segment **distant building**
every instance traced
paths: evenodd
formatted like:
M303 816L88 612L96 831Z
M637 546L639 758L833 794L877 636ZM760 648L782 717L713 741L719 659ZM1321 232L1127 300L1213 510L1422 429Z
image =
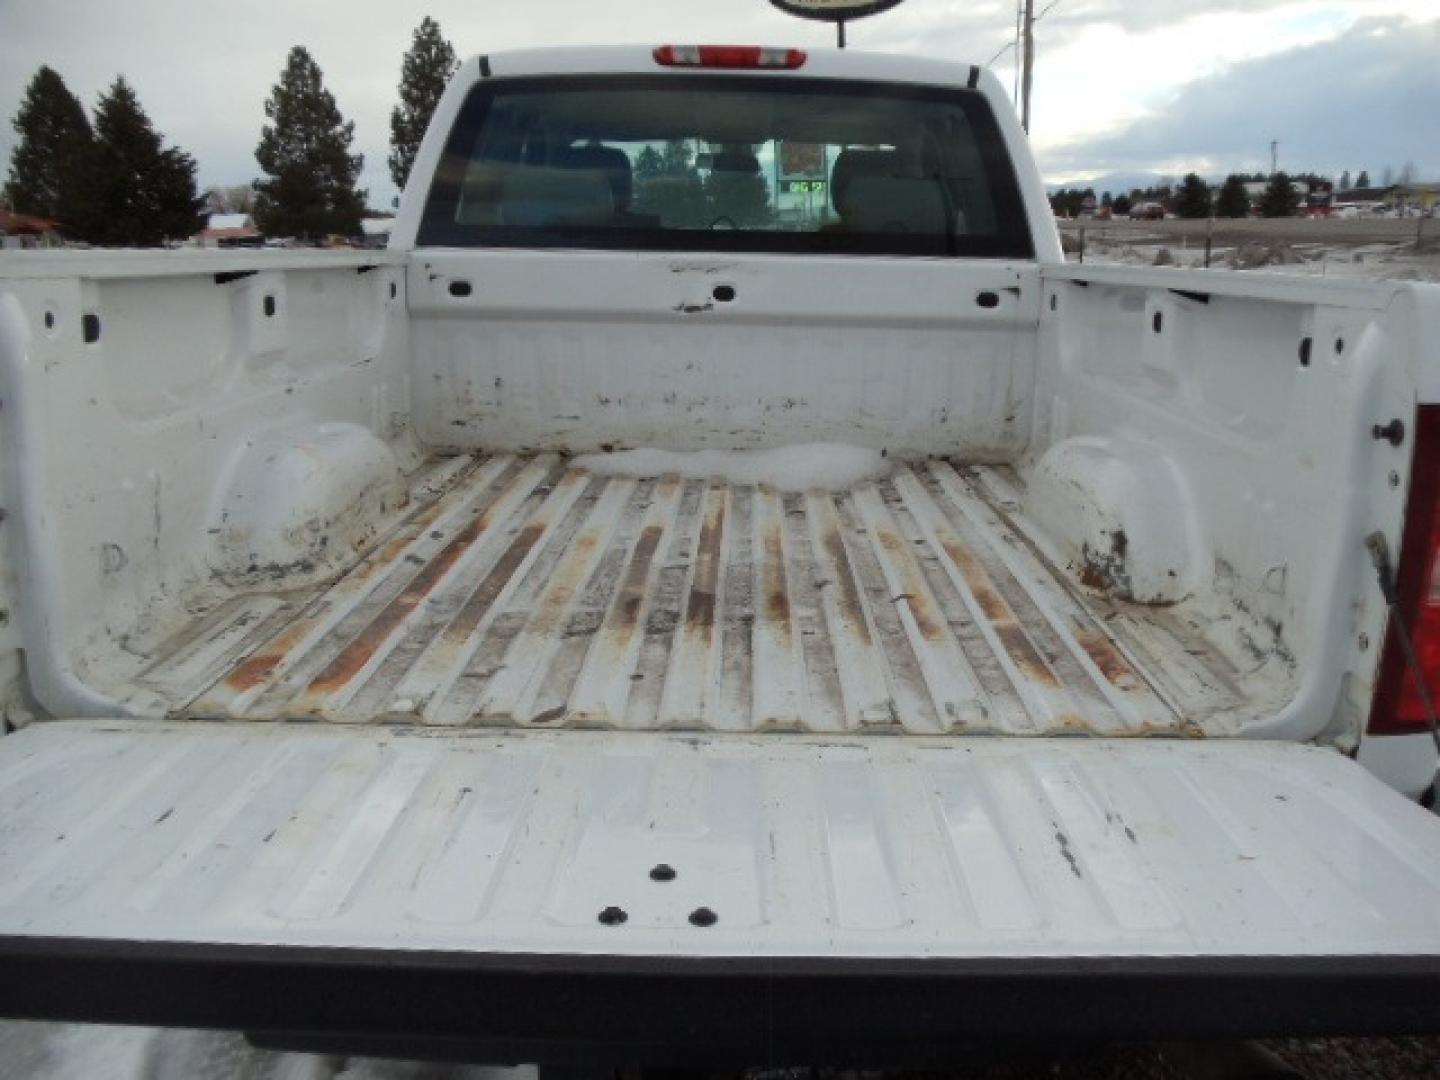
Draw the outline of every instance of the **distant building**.
M58 222L51 220L0 209L0 248L11 250L16 249L55 246L59 243Z
M200 246L225 248L240 247L261 247L265 241L249 214L223 214L215 213L209 215L206 227L194 238Z
M1434 209L1440 205L1440 181L1430 183L1414 183L1398 185L1388 191L1386 201L1398 206L1425 211Z

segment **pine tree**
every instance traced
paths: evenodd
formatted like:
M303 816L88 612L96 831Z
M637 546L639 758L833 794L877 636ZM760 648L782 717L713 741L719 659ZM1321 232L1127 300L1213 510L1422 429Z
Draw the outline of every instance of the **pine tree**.
M99 98L94 115L95 140L89 175L83 183L87 202L77 219L75 233L91 243L114 246L156 246L165 241L185 239L200 231L202 199L198 195L195 178L196 164L191 156L178 148L165 146L162 134L156 131L123 75Z
M1215 202L1215 212L1218 217L1231 218L1243 218L1249 215L1250 204L1243 177L1237 174L1231 174L1226 179L1219 192Z
M694 163L694 153L687 140L666 141L662 152L646 146L637 159L634 207L638 213L660 216L663 227L673 229L704 229L710 226L705 190Z
M48 66L41 66L29 83L24 99L11 124L19 137L11 158L5 197L13 211L61 222L62 233L70 234L70 223L84 204L82 183L89 174L88 159L93 146L93 134L82 104L67 88L61 76Z
M391 152L388 159L390 174L397 187L403 190L430 120L457 65L455 50L442 35L438 24L427 15L413 34L412 45L403 58L399 91L401 102L391 113Z
M1348 191L1352 189L1351 174L1348 169L1343 171L1339 183L1339 191Z
M1356 181L1356 187L1360 189L1368 189L1371 185L1370 177L1367 170L1362 169L1359 174Z
M1261 198L1260 207L1262 215L1267 218L1281 218L1293 216L1299 205L1300 200L1289 176L1283 172L1277 172L1270 180Z
M1208 185L1196 174L1192 172L1184 176L1177 199L1176 210L1179 217L1187 219L1202 219L1208 217L1211 211L1211 195Z
M257 180L254 216L257 227L267 235L319 240L328 235L354 236L360 232L366 193L354 187L363 165L363 155L348 153L353 140L353 122L344 121L332 94L324 88L322 71L303 46L291 48L284 71L265 106L266 123L254 156L267 177Z

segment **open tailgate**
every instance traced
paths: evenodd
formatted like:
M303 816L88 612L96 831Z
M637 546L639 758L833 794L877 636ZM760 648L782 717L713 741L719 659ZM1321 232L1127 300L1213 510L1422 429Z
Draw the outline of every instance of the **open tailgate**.
M672 734L446 732L292 724L40 723L0 742L0 1014L321 1034L329 1038L461 1040L516 1058L544 1058L548 1046L640 1057L753 1051L766 1061L922 1057L974 1038L1113 1038L1294 1032L1415 1032L1440 1028L1440 823L1331 750L1252 742L763 737Z

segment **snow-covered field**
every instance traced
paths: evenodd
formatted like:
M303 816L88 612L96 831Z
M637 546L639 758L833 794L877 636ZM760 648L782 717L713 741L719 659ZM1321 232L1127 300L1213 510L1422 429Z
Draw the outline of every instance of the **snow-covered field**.
M273 1052L252 1048L240 1034L194 1030L0 1021L0 1079L41 1078L48 1080L537 1080L534 1067L496 1068Z
M1219 225L1210 255L1210 269L1256 271L1361 279L1440 282L1440 221L1425 221L1419 246L1415 240L1415 222L1391 222L1405 227L1390 238L1346 228L1351 222L1281 222L1247 221ZM1203 222L1166 222L1161 223L1090 222L1083 229L1084 261L1088 263L1206 268ZM1061 225L1069 260L1081 260L1082 223L1066 222Z

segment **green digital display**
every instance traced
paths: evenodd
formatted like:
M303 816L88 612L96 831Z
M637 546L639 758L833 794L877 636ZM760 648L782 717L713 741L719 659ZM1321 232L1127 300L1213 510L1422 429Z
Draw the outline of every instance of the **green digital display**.
M827 188L827 182L822 180L796 180L787 182L787 191L792 194L821 193L825 192Z

